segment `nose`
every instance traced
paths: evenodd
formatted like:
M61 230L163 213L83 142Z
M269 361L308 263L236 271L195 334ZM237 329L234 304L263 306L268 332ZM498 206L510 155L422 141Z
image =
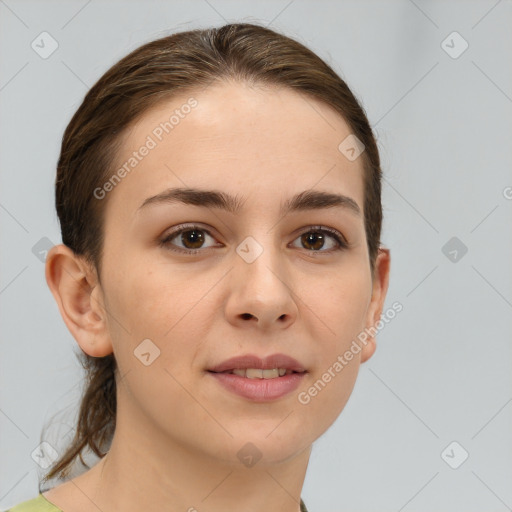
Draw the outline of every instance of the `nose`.
M250 263L238 254L235 255L234 267L230 274L230 294L226 304L225 314L229 322L237 327L250 327L267 330L272 329L285 329L294 323L298 314L297 304L286 262L278 254L279 249L266 248L255 260Z

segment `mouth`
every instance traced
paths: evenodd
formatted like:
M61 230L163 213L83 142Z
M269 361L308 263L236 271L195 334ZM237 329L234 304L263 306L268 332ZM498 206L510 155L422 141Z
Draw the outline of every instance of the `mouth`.
M252 356L237 359L235 363L231 360L226 362L216 368L208 369L206 373L210 375L217 384L221 385L223 389L252 402L267 403L290 396L304 381L308 372L295 361L290 358L284 360L268 358L259 363Z
M214 373L233 374L242 377L250 379L272 379L282 377L293 374L297 374L306 373L306 370L300 371L295 371L291 369L285 368L262 369L256 368L233 368L235 369L226 370L219 372L208 370L210 373Z
M275 353L262 358L253 354L246 354L233 357L221 363L207 369L208 372L219 374L232 374L249 379L274 379L288 376L292 374L296 374L307 373L306 368L298 361L292 357L285 354Z

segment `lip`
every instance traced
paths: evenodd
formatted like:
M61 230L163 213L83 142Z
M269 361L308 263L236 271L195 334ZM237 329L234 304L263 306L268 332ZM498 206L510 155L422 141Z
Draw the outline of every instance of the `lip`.
M270 379L258 378L251 379L228 373L220 373L208 372L208 374L227 390L244 398L254 402L265 402L278 399L287 395L296 390L304 378L308 372L298 373L294 373L283 376Z
M247 354L231 358L207 370L210 372L219 373L235 369L245 369L249 368L264 369L284 368L296 372L306 372L305 367L295 359L285 354L277 353L261 358L252 354Z
M285 354L277 353L261 358L252 354L247 354L231 358L207 370L207 374L211 375L216 381L229 391L253 402L264 402L278 399L296 390L307 373L305 367L295 359ZM235 369L248 369L246 368L267 369L282 368L296 372L269 379L259 378L252 379L229 373L222 373Z

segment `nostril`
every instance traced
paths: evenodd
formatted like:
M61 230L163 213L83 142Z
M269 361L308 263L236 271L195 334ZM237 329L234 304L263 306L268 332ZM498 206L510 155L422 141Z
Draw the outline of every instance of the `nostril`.
M241 315L243 319L248 319L252 318L252 314L246 313L245 313Z

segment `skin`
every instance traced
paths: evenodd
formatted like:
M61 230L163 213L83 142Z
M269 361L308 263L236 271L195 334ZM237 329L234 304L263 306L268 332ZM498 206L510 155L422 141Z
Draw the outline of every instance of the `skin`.
M299 192L314 189L348 195L363 209L362 157L349 162L337 147L351 132L344 120L330 107L287 89L253 87L238 83L226 83L176 97L145 113L127 134L118 161L121 166L155 128L192 95L199 103L108 195L105 222L105 240L101 278L66 246L57 244L47 255L46 278L66 324L83 351L97 358L113 352L119 366L117 427L109 453L89 471L44 493L46 498L66 512L90 511L191 510L214 512L237 509L246 512L273 510L297 512L313 442L333 424L349 399L361 364L374 354L376 340L370 337L359 353L306 406L297 401L297 394L309 388L346 351L359 333L379 321L388 287L390 250L381 248L372 280L363 217L343 208L304 211L280 217L279 203ZM277 352L290 354L309 370L298 390L278 400L257 404L224 390L205 370L235 355L253 353L262 356ZM245 199L242 212L236 215L217 209L175 203L154 205L136 212L143 201L169 187L185 187L221 190ZM199 247L199 254L179 254L157 244L172 228L191 222L209 230L202 247L178 236L173 239L174 248ZM349 242L349 248L335 251L336 242L328 234L317 252L299 237L315 224L337 229ZM250 235L263 247L263 253L250 265L236 253L237 246ZM133 352L147 337L159 348L161 355L146 367ZM243 466L236 453L249 441L263 454L254 467Z

